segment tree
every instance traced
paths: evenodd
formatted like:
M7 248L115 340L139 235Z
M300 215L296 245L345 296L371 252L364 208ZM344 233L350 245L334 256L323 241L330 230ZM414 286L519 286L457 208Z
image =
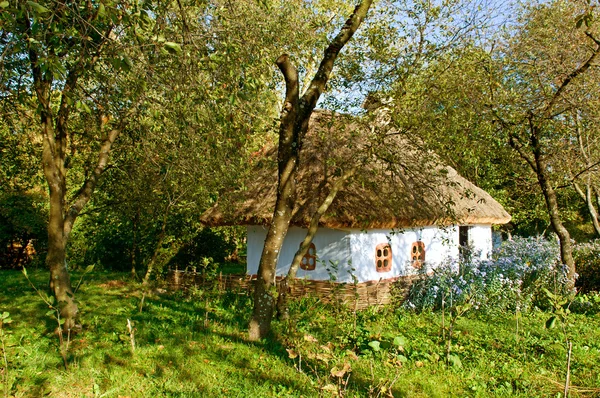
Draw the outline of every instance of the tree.
M49 202L47 265L50 271L50 287L60 306L65 330L74 328L77 308L66 263L66 247L75 222L89 200L109 162L109 156L118 137L127 127L142 102L145 85L141 80L145 68L133 62L145 59L136 46L150 36L155 25L152 16L160 15L160 9L140 7L137 2L95 3L82 1L69 3L12 1L1 3L0 22L3 26L0 47L2 54L2 85L3 103L16 103L35 111L42 144L41 165L48 188Z
M139 271L150 266L155 273L184 245L189 245L201 228L198 215L213 203L223 189L237 185L237 177L247 172L249 155L271 138L278 107L277 88L273 82L275 70L269 60L276 57L283 47L304 59L312 57L311 50L325 33L300 34L295 27L310 24L320 31L332 17L316 10L322 1L314 1L309 8L304 2L274 1L257 2L253 0L232 2L215 0L209 3L178 2L169 13L170 23L160 29L164 39L181 42L179 55L152 67L155 77L146 89L146 104L138 113L135 125L130 125L121 138L121 147L99 187L102 193L93 198L86 213L90 214L89 225L81 229L80 237L95 229L95 220L102 224L97 235L108 236L107 231L114 231L113 245L107 248L107 240L77 246L94 247L87 254L90 260L99 261L96 253L107 254L106 263L119 255L131 259L131 267ZM247 20L261 20L260 24L249 26Z
M563 189L572 186L582 203L591 221L596 237L600 237L600 221L599 217L600 195L600 183L598 174L600 163L600 155L597 136L599 118L597 113L598 107L597 99L590 98L585 105L585 108L579 106L570 117L570 122L572 126L570 135L571 139L563 142L563 147L558 153L556 163L561 170L565 170Z
M520 26L499 50L496 65L489 67L490 82L488 104L490 114L509 144L534 173L543 196L552 228L559 238L562 262L566 265L570 286L574 285L576 273L572 252L571 237L562 220L556 189L557 181L565 171L558 168L557 155L565 143L577 146L573 113L586 108L589 100L598 97L597 83L600 77L594 63L600 53L600 41L594 28L576 29L575 22L582 11L571 3L556 1L551 3L531 6L524 10Z
M333 79L328 81L329 94L325 99L326 106L356 113L356 97L360 98L361 94L349 98L347 91L352 89L364 95L373 90L388 86L392 82L400 80L406 83L409 77L439 54L450 48L477 27L487 18L473 11L462 14L469 2L450 1L438 6L425 1L384 1L372 10L375 16L359 34L357 44L350 47L346 56L340 55L341 66ZM312 216L308 232L298 251L279 292L278 309L280 314L285 312L285 291L288 283L292 283L299 263L316 232L319 220L338 193L350 179L362 161L358 160L354 166L345 167L331 184L330 190ZM286 208L280 198L287 196L279 185L276 207L282 205L274 213L259 268L259 273L264 272L263 279L272 280L278 251L291 218L284 216L286 211L293 208L294 194L288 196L292 205ZM380 146L380 154L385 153L387 159L381 159L395 177L402 178L416 170L406 171L402 151L390 136L398 134L398 130L392 131L383 124L370 120L372 125L378 125L370 143L365 146L365 153L358 155L364 162L372 161L372 154L368 148ZM262 322L267 329L269 324L263 319L270 319L272 310L269 306L272 300L260 280L255 295L254 315L251 324L251 336L265 336L258 325ZM279 155L278 159L280 170L279 177L280 185L288 176L282 170L282 134L280 130ZM285 59L279 58L279 65L286 79L286 88L290 87ZM447 24L459 15L464 16L459 23ZM293 167L298 167L299 158L291 156ZM286 109L283 110L281 129L285 126ZM291 115L291 121L298 120L296 115ZM311 85L320 76L318 71ZM296 169L291 169L291 181ZM281 214L278 226L275 220ZM262 296L264 300L261 307L259 301ZM301 152L302 141L297 147ZM291 186L289 192L295 192ZM292 93L292 104L295 97ZM364 120L369 121L370 115Z
M253 314L250 322L249 335L251 340L260 340L268 334L275 307L273 289L273 284L278 255L289 226L296 198L295 179L304 136L307 130L310 117L330 77L334 63L340 51L351 38L365 18L371 5L371 0L363 0L355 9L338 34L329 44L314 77L302 96L300 96L299 78L297 69L293 65L288 54L281 55L276 62L285 79L286 87L285 101L282 109L279 129L278 164L278 184L276 204L259 264L258 277L255 288Z

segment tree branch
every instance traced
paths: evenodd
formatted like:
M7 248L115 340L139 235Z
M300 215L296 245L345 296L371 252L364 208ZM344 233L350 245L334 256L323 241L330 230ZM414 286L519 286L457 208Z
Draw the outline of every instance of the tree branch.
M97 184L99 178L103 172L108 162L110 151L113 144L116 139L123 129L119 128L110 131L104 139L100 148L98 160L94 169L77 194L75 199L69 208L65 218L64 231L65 238L69 235L73 226L75 220L85 205L89 200Z
M586 35L594 41L597 45L588 59L581 65L576 69L571 72L563 81L552 97L550 101L543 110L542 115L546 115L552 108L556 103L562 93L571 82L574 79L585 72L591 65L594 60L600 52L600 41L595 38L591 33L586 31Z
M331 42L325 51L323 58L315 76L302 97L302 101L305 106L301 111L305 114L310 114L315 107L320 96L324 91L335 61L340 51L343 47L352 37L364 19L371 5L372 0L365 0L356 6L353 13L346 22L336 37Z
M295 109L299 99L299 79L297 70L290 61L288 54L281 54L276 61L277 65L284 77L286 85L286 93L285 100L282 112L283 118L289 117L293 113L292 110Z
M509 140L509 145L518 152L522 159L524 159L530 166L534 172L537 172L537 167L535 163L534 159L532 159L530 155L523 150L523 145L518 142L518 138L511 134Z

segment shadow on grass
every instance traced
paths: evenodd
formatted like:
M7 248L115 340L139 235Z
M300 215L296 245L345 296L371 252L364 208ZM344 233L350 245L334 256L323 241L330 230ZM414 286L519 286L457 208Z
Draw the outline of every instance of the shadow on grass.
M93 273L85 278L78 295L83 332L74 337L69 357L74 365L73 372L81 372L83 377L88 377L92 369L102 390L112 391L114 379L127 380L131 378L154 394L165 396L232 396L297 395L312 396L318 394L317 375L296 372L293 362L288 355L284 341L276 335L260 342L247 341L247 325L251 312L251 301L249 297L227 292L197 292L188 296L180 294L158 294L151 288L145 296L139 284L127 282L124 274ZM44 315L48 310L20 273L14 272L4 279L13 289L6 295L15 321L35 328L48 342L48 347L57 347L57 338L50 333L56 328L55 319ZM53 384L50 375L59 370L60 354L56 351L43 358L44 362L33 365L43 376L30 375L19 379L19 383L29 385L25 395L42 396ZM367 391L374 381L353 374L350 380L352 390L362 393ZM134 323L137 348L133 356L129 348L127 318ZM37 286L47 286L48 274L39 272L30 276ZM328 369L320 377L329 378ZM74 285L80 279L74 274ZM142 296L145 302L140 313ZM401 391L397 391L399 396L408 395Z

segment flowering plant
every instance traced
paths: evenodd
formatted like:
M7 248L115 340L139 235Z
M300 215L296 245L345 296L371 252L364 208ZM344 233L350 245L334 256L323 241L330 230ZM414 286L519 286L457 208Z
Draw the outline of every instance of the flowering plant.
M491 260L480 260L475 256L465 256L460 259L449 258L433 270L433 275L420 279L412 286L406 306L417 310L438 309L462 304L468 298L475 309L491 313L507 311L527 311L535 306L544 307L547 302L543 293L543 288L558 293L563 292L566 280L565 268L560 262L558 243L540 237L518 238L508 241L494 251Z

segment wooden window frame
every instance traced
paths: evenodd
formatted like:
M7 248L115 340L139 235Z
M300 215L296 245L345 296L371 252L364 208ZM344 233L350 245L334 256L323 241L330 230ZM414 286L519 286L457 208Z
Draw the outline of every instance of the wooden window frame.
M375 267L377 272L387 272L391 271L392 265L392 249L390 243L381 243L376 246L375 253Z
M315 244L311 242L308 249L307 250L300 263L300 268L303 270L307 271L311 271L315 270L316 266L316 248Z
M417 241L412 243L410 252L411 264L414 268L418 269L422 268L425 261L426 251L425 245L423 241Z

